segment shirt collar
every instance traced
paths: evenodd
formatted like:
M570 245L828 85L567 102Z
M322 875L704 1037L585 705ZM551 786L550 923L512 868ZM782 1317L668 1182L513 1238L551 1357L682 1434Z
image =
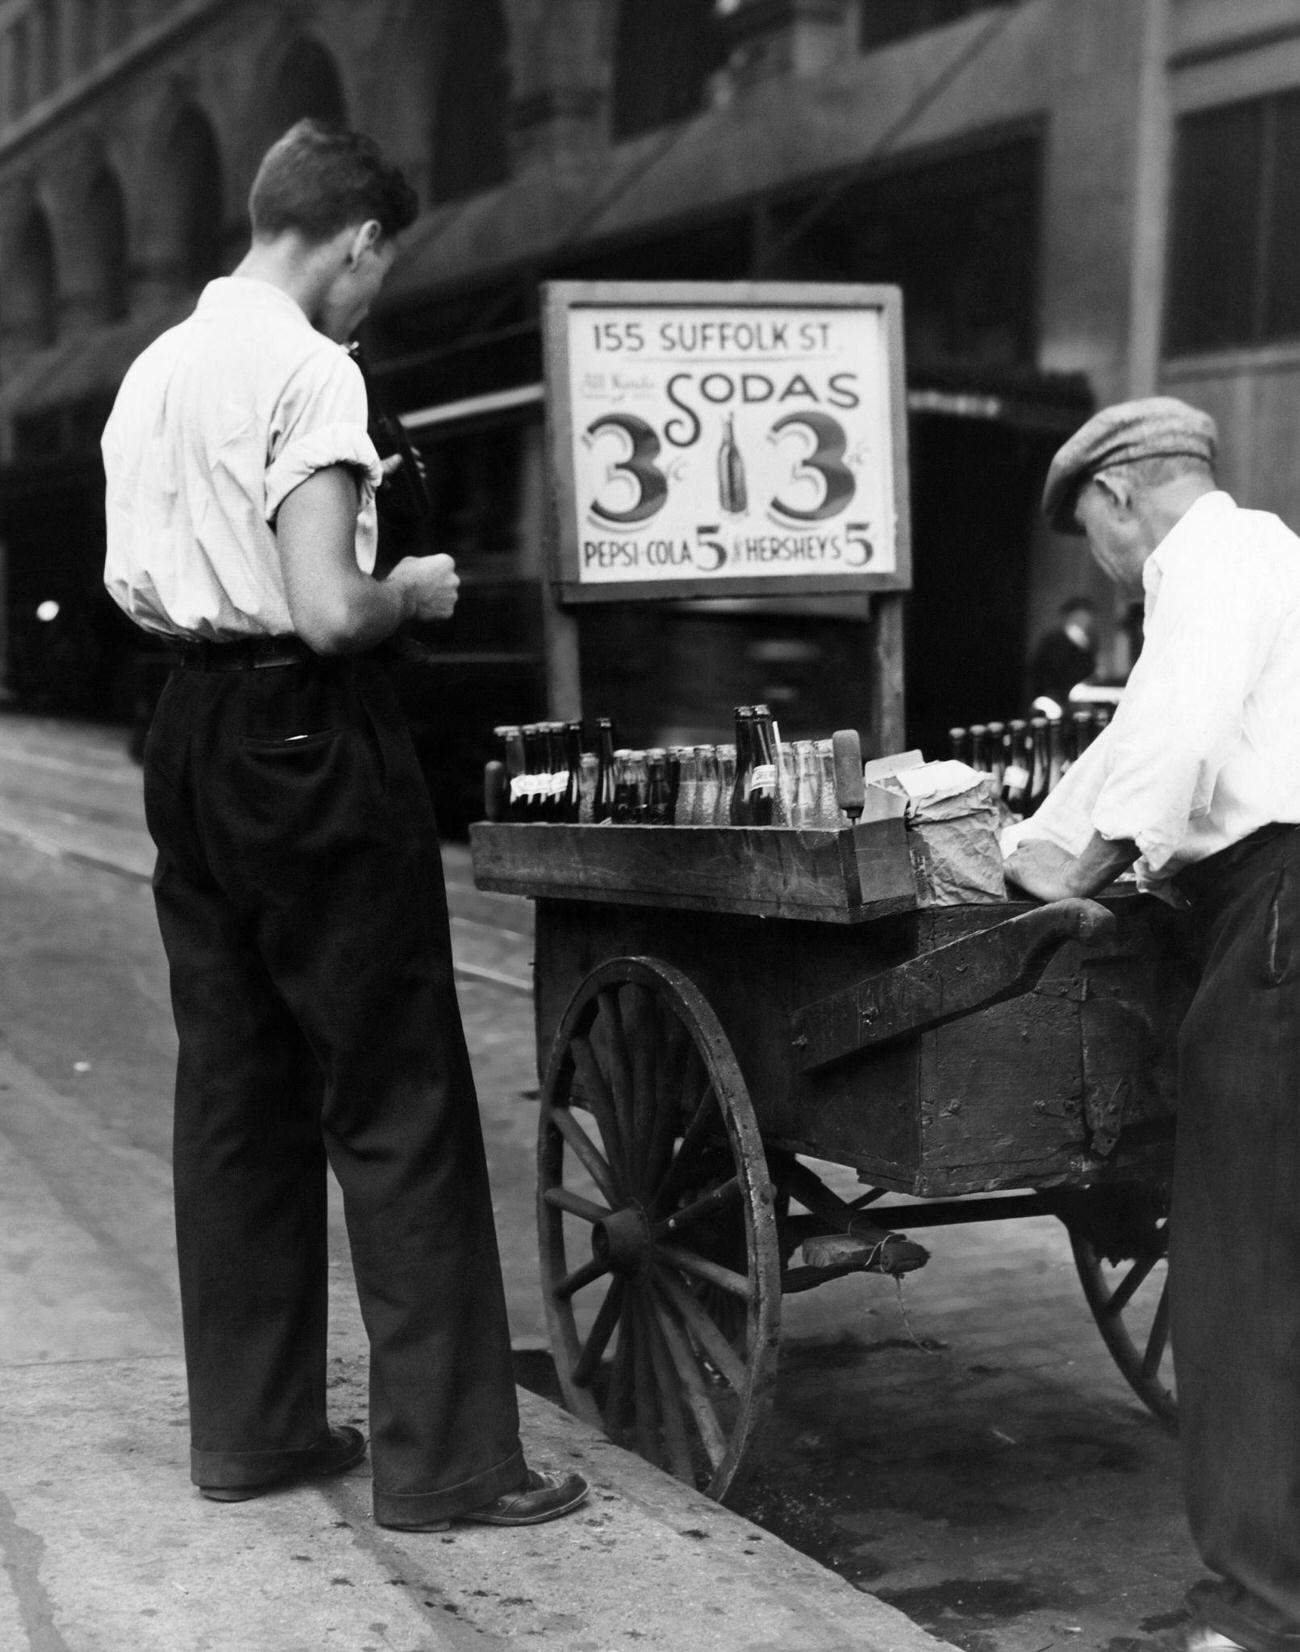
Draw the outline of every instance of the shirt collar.
M1214 490L1200 497L1193 503L1145 561L1142 571L1143 587L1148 603L1153 600L1164 573L1172 559L1177 559L1181 552L1203 534L1213 531L1215 520L1236 509L1235 500L1224 490Z
M311 325L304 311L290 295L278 287L262 279L233 275L213 279L204 286L199 298L195 313L223 310L274 312L287 318L292 317L307 327Z

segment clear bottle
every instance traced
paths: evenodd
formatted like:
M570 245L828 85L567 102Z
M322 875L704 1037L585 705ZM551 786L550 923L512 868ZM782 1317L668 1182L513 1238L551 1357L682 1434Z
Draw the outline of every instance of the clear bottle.
M815 741L805 739L795 742L794 748L798 779L798 818L795 823L801 826L816 826L820 819L821 772Z
M803 807L801 795L801 780L797 742L785 741L778 745L778 793L782 807L782 824L794 827L803 824Z
M649 774L647 752L643 749L632 749L628 753L625 765L625 781L629 810L628 823L645 824L648 817Z
M737 764L737 754L735 745L731 743L722 743L717 746L718 786L713 817L710 824L724 826L730 824L730 805L735 783Z
M717 748L710 744L702 744L695 747L695 755L697 775L695 792L691 800L690 816L687 823L694 826L711 825L715 823L719 808L721 786Z
M595 821L594 808L599 776L600 761L597 753L588 751L581 754L579 791L578 818L579 823L590 824Z
M693 824L692 815L697 803L700 771L699 747L683 747L679 758L678 783L673 806L673 820L675 825L683 826Z
M839 806L835 778L833 742L829 739L821 739L816 744L819 772L819 798L818 825L839 830L848 820Z

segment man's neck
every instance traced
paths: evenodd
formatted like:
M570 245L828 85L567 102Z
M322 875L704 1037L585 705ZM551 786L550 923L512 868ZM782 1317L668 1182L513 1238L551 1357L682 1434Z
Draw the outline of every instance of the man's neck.
M314 325L335 272L329 243L313 246L294 235L285 235L274 239L254 242L241 262L232 273L240 277L262 281L279 289L292 299Z

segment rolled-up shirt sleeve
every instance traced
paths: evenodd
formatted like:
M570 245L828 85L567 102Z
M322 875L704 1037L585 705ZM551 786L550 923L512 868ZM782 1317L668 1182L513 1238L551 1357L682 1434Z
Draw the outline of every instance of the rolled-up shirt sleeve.
M1240 738L1258 643L1258 620L1242 581L1234 576L1230 542L1199 535L1186 539L1162 564L1158 587L1148 608L1144 648L1109 732L1106 775L1092 806L1092 825L1103 838L1136 842L1146 873L1158 875L1186 838L1189 822L1208 812L1219 773Z
M264 518L272 524L285 497L316 471L341 463L356 470L363 489L363 506L370 504L382 478L381 462L367 431L367 404L365 388L359 369L341 350L317 352L285 390L271 432L271 450L264 483Z

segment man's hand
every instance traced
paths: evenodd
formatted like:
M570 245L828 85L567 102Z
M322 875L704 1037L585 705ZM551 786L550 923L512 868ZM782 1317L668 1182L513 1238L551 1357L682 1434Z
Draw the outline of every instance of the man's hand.
M385 582L407 594L413 606L412 618L422 621L446 619L451 617L457 602L460 581L452 557L444 552L429 556L405 558L394 567Z
M1008 880L1039 900L1048 901L1094 895L1134 862L1138 854L1136 845L1125 840L1110 841L1094 832L1081 854L1075 857L1046 838L1027 837L1004 862L1004 873Z

